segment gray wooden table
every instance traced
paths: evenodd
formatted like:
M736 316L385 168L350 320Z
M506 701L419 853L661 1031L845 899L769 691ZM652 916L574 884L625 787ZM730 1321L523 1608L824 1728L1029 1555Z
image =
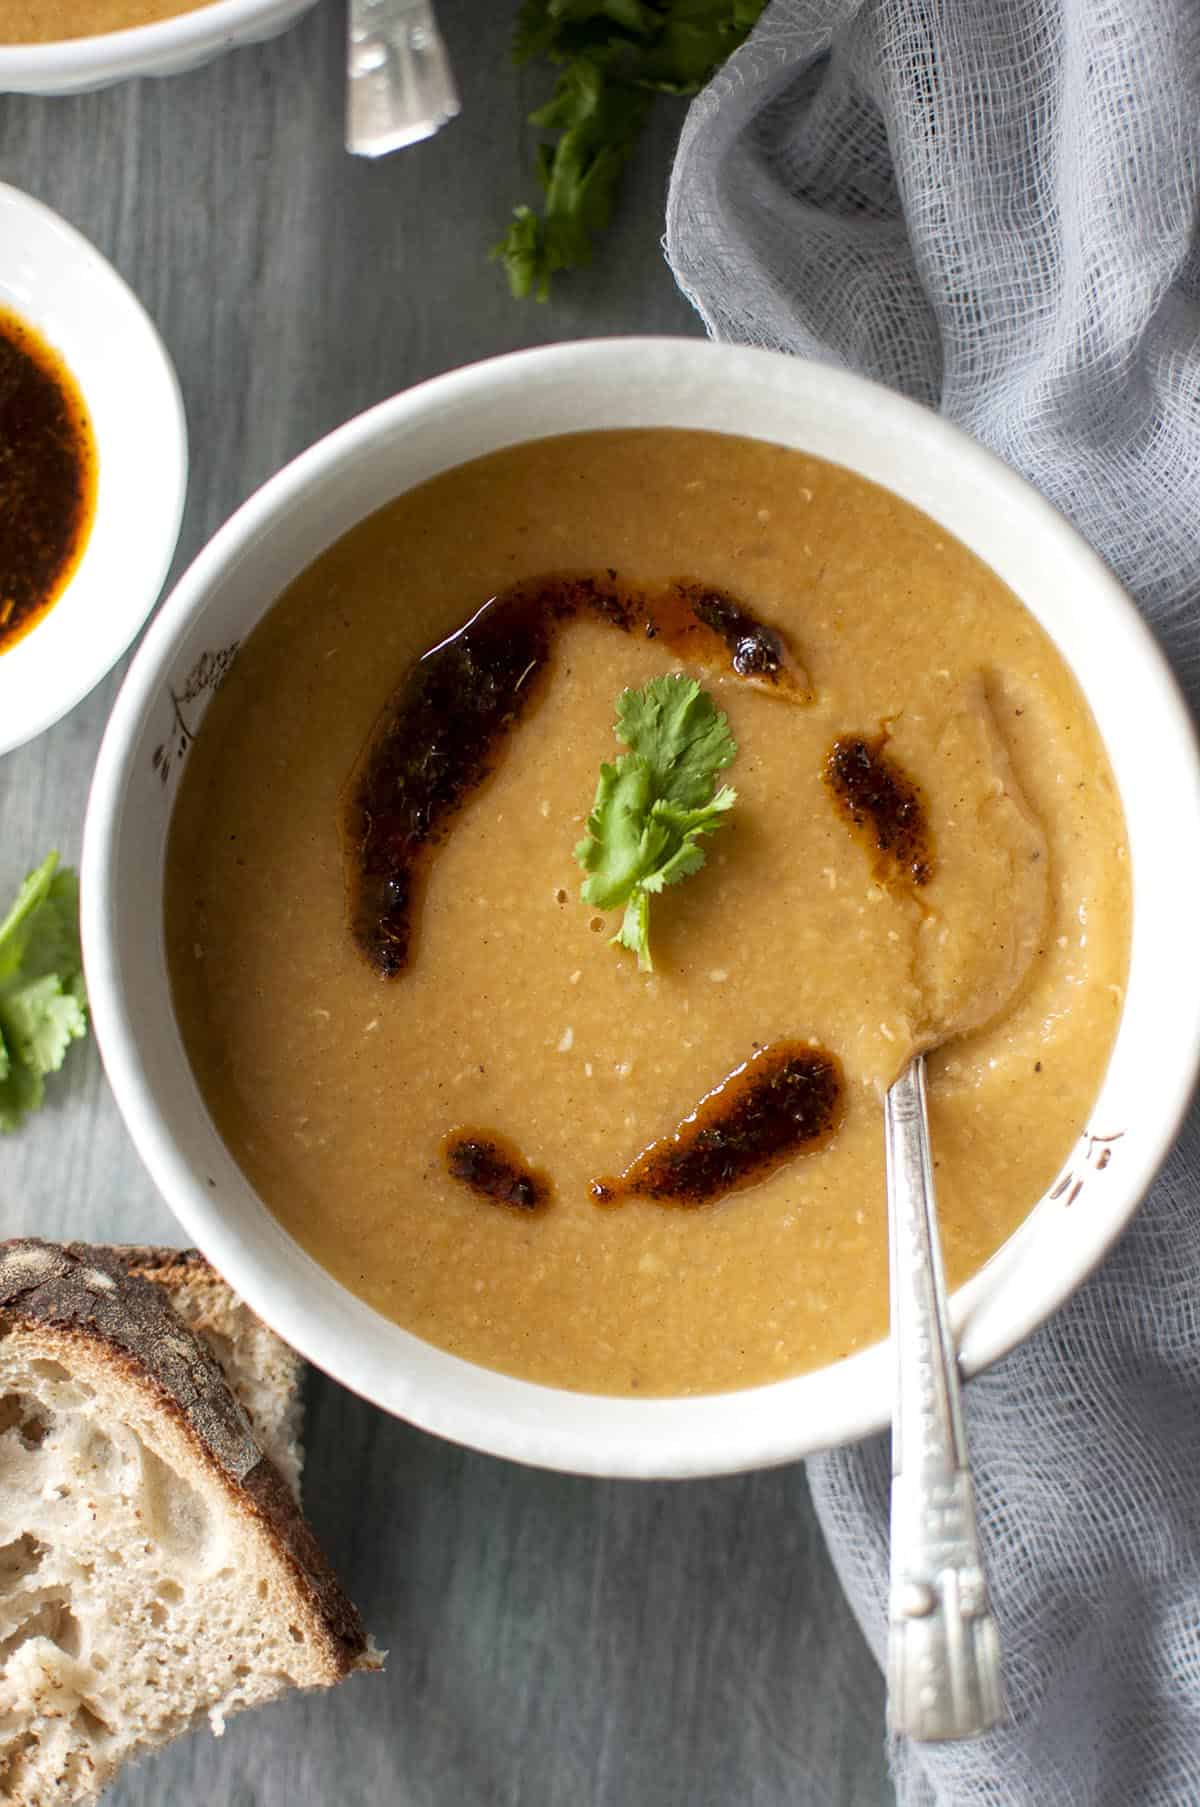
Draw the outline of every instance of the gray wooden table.
M315 1374L309 1386L307 1503L318 1533L390 1659L386 1674L235 1720L223 1740L190 1737L126 1776L111 1793L112 1807L380 1807L813 1807L876 1807L892 1798L883 1769L881 1683L828 1565L801 1469L680 1486L596 1482L546 1475L459 1450L385 1417ZM697 332L659 251L666 172L680 113L665 106L631 175L627 200L600 265L545 307L513 304L485 254L515 200L534 191L528 139L518 123L537 93L508 66L507 31L517 0L444 0L441 9L462 89L464 115L437 139L372 167L341 153L342 16L336 0L326 0L286 36L186 76L58 102L0 97L0 177L41 197L87 233L129 279L159 324L179 370L191 428L192 482L177 571L239 502L292 455L351 414L422 377L481 356L552 339L626 331ZM5 1232L176 1243L178 1229L134 1157L92 1048L75 1049L42 1117L0 1147L0 1220ZM51 844L76 859L87 787L119 672L52 732L0 762L0 886L5 892Z

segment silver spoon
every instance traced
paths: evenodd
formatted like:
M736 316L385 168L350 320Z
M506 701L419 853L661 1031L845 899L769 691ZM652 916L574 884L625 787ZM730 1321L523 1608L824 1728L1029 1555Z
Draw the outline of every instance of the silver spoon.
M890 1252L891 1337L895 1364L895 1392L892 1434L891 1560L888 1669L888 1719L892 1731L925 1741L967 1738L986 1731L1003 1716L999 1637L988 1603L961 1410L957 1360L950 1329L929 1146L924 1057L917 1056L888 1090L884 1103Z
M369 157L381 156L432 135L461 110L454 78L430 0L349 0L346 117L346 146L351 153Z

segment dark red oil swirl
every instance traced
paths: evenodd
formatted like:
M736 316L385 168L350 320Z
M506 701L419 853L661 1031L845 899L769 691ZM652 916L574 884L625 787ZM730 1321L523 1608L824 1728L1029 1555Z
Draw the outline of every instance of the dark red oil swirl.
M536 1212L549 1201L550 1185L543 1175L530 1168L510 1142L495 1132L458 1130L447 1136L443 1144L443 1152L450 1175L481 1198L526 1212Z
M486 603L459 631L421 657L407 672L378 719L343 793L341 824L350 928L357 946L381 977L395 977L411 959L419 889L431 851L446 833L456 813L501 760L510 733L535 704L558 631L573 620L590 616L626 633L660 639L687 663L774 691L792 701L809 701L808 680L781 635L722 592L687 582L650 592L622 584L611 571L600 575L552 576L521 584Z
M0 652L4 651L39 622L66 586L90 530L95 492L96 455L90 421L73 379L48 346L9 310L0 308Z
M618 1178L594 1181L591 1189L594 1202L610 1206L634 1194L672 1206L699 1207L752 1185L799 1154L815 1151L835 1133L844 1111L844 1083L840 1064L833 1055L807 1044L774 1043L729 1074L670 1135L650 1144Z
M901 880L921 887L930 881L934 870L932 836L920 789L895 759L885 752L886 733L872 738L845 735L834 742L825 766L825 779L843 814L874 850L876 876L883 881Z
M809 694L807 676L798 671L780 632L758 620L734 598L724 592L696 582L680 582L663 595L660 605L660 621L651 630L662 635L675 651L686 658L690 643L715 640L724 647L732 672L762 688Z

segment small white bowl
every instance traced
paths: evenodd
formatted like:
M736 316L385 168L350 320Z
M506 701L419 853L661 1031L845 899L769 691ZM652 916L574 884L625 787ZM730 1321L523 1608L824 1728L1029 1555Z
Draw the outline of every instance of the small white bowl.
M313 5L315 0L213 0L212 4L161 21L106 34L50 43L0 46L0 91L60 95L100 88L136 76L175 74L199 65L239 45L261 41L279 33Z
M891 1407L889 1351L880 1345L808 1375L735 1393L683 1399L627 1399L578 1394L522 1382L457 1359L408 1333L359 1302L304 1253L263 1205L219 1139L195 1084L173 1015L163 943L162 890L165 842L179 773L225 657L321 550L392 497L465 460L509 444L584 429L651 426L727 430L802 449L854 469L927 512L998 572L1044 626L1071 665L1096 715L1126 810L1134 891L1133 946L1126 1005L1101 1095L1062 1175L1007 1244L952 1301L966 1371L992 1363L1045 1319L1081 1283L1130 1219L1179 1127L1200 1062L1200 939L1195 932L1195 898L1200 892L1200 761L1189 715L1156 643L1113 576L1052 507L1004 465L934 414L848 373L771 353L679 340L641 339L565 345L503 358L433 380L358 417L296 459L244 505L195 561L156 620L119 696L99 758L86 824L82 877L84 956L97 1033L116 1097L144 1161L183 1226L254 1309L307 1357L358 1393L432 1431L497 1455L572 1471L628 1477L714 1474L782 1462L883 1427Z
M78 385L91 416L99 458L94 519L79 563L59 598L35 626L0 656L0 756L45 730L83 698L126 650L158 598L176 546L187 487L187 437L183 406L174 370L155 328L132 292L98 251L51 210L17 190L0 183L0 302L36 330L61 356Z

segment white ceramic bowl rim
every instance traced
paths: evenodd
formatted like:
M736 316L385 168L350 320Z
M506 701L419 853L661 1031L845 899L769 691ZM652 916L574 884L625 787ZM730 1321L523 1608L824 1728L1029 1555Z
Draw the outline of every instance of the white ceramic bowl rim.
M240 40L247 26L267 28L272 19L290 19L298 10L297 0L209 0L194 10L142 25L86 37L18 45L0 45L0 92L10 80L18 87L40 79L69 86L82 79L99 83L111 77L126 77L152 71L165 59L200 57L208 50L226 47Z
M158 331L137 296L101 252L48 206L12 186L0 182L0 235L6 259L0 270L0 299L59 353L79 387L94 427L99 464L95 511L78 561L62 592L45 615L0 658L0 755L39 735L83 699L126 651L158 599L176 548L186 498L188 466L187 425L177 376Z
M817 1372L744 1392L687 1399L611 1399L541 1388L460 1361L398 1329L352 1297L292 1243L253 1195L209 1124L172 1020L150 1047L158 1019L169 1018L161 922L128 920L151 878L132 826L156 709L190 631L284 539L308 538L301 565L390 495L489 448L585 427L669 424L746 432L853 465L939 518L1021 592L1052 633L1072 639L1068 656L1097 714L1124 797L1156 798L1157 816L1134 810L1128 822L1135 889L1134 948L1125 1014L1098 1106L1059 1183L990 1263L954 1296L952 1310L967 1373L991 1364L1039 1325L1083 1280L1126 1225L1170 1146L1190 1099L1200 1057L1200 957L1188 914L1200 880L1200 761L1189 713L1153 637L1114 578L1055 510L999 461L931 412L849 373L769 353L683 340L631 339L588 342L514 354L434 379L359 416L304 453L249 500L199 555L155 620L118 699L98 763L86 827L82 885L85 956L96 1026L115 1095L146 1165L186 1230L262 1317L319 1367L380 1406L453 1440L517 1460L584 1473L633 1476L712 1474L777 1463L883 1428L890 1410L890 1364L883 1344ZM1097 1133L1127 1135L1111 1162L1095 1158ZM278 587L242 613L247 626L258 618ZM1145 1061L1145 1037L1154 1023L1154 1062ZM396 475L406 459L421 475Z

